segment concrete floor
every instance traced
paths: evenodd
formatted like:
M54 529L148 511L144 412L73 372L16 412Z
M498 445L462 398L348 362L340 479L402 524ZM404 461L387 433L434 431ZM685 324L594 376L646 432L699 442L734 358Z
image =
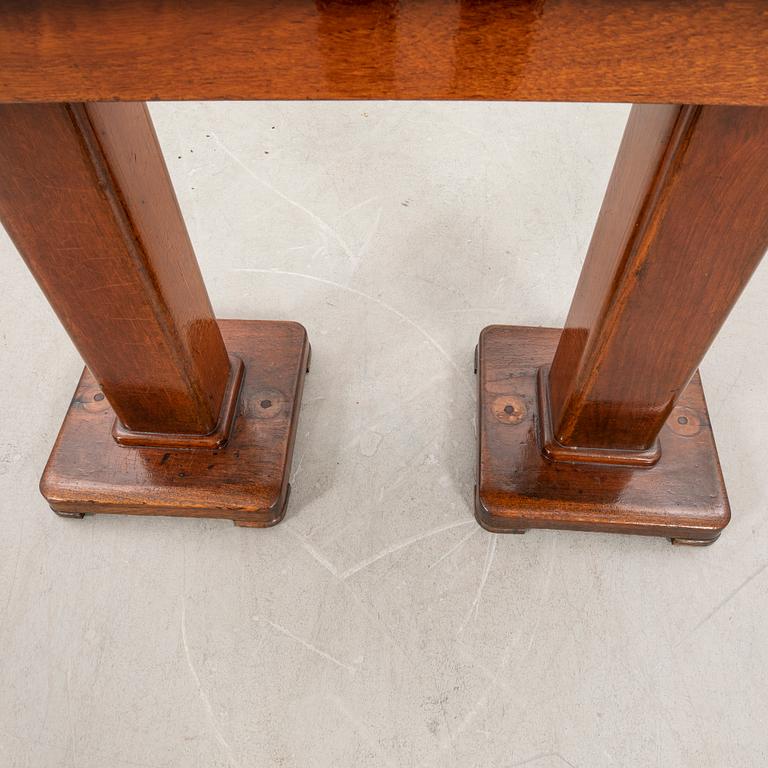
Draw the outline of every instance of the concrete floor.
M493 323L562 325L628 112L625 106L400 103L153 105L158 130L218 316L295 319L307 326L315 354L303 401L288 518L273 530L240 529L221 521L105 517L68 521L50 514L36 486L82 364L4 233L0 240L4 298L0 307L2 398L0 428L0 766L113 766L450 767L757 766L768 760L768 534L766 504L768 343L762 299L768 289L768 270L760 269L703 365L703 376L733 509L733 521L719 542L707 549L673 548L665 540L557 532L494 537L472 520L475 402L472 354L481 327Z

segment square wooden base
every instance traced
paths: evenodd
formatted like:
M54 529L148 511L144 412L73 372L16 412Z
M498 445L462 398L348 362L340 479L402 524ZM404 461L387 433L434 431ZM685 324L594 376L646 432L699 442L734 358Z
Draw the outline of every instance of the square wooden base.
M284 517L289 491L288 482L304 380L310 349L305 328L294 322L220 320L220 327L228 351L244 361L245 371L233 428L225 447L183 449L167 447L126 446L118 444L111 433L116 416L88 370L84 371L41 480L40 489L54 511L60 515L77 517L94 513L183 516L232 519L238 525L261 527L273 526Z
M730 520L730 510L698 372L685 390L659 436L661 457L654 466L622 466L547 460L542 453L537 396L537 374L540 367L550 365L561 333L558 329L505 326L489 326L482 331L477 353L479 453L476 494L476 519L489 531L522 533L529 528L566 529L665 536L680 544L711 544Z

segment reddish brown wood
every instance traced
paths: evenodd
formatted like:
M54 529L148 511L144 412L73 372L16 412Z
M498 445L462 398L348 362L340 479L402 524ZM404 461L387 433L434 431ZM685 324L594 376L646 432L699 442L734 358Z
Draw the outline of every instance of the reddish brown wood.
M539 419L538 418L541 445L544 456L553 461L577 462L600 464L617 464L644 467L652 466L659 460L661 453L659 441L655 439L652 446L643 450L629 450L606 447L576 446L562 444L555 437L552 416L549 378L550 366L546 365L539 370L537 378L537 400Z
M476 514L481 525L495 532L521 532L529 528L554 528L663 536L679 543L704 544L713 542L730 519L730 511L700 380L696 373L667 419L660 434L661 457L653 467L641 467L546 460L542 454L538 421L540 416L537 392L538 371L550 362L561 334L558 329L491 326L482 331L479 347L478 386L479 443Z
M696 367L768 243L765 109L733 106L635 107L568 322L549 370L556 332L500 328L484 332L480 346L480 457L477 515L487 528L521 531L530 526L614 530L667 535L687 543L710 542L728 520L728 508ZM62 103L0 107L0 216L93 372L84 375L41 487L59 514L106 511L223 516L251 525L272 524L283 512L304 358L309 352L305 334L251 323L226 326L247 362L274 367L276 378L258 379L275 397L256 390L247 371L240 417L233 420L239 366L230 367L144 105ZM652 4L628 0L460 0L316 0L231 0L94 3L87 0L12 1L0 13L0 102L242 98L452 98L617 101L768 105L768 13L762 0L661 0ZM252 420L271 416L276 398L281 404L266 432ZM190 467L173 474L169 461L183 457ZM116 414L119 420L111 431L103 425ZM220 457L202 469L206 454Z
M230 371L229 361L146 108L143 104L45 105L0 105L0 218L123 425L136 433L208 434L216 428Z
M768 109L743 107L635 106L630 118L564 332L549 372L551 412L554 437L561 446L612 451L620 461L651 448L680 395L768 247Z
M681 103L768 104L768 8L763 0L408 0L121 0L117 3L88 0L6 0L0 12L0 101L63 101L181 99L331 99L335 98L432 99L491 99Z
M289 494L289 476L309 347L305 330L298 323L284 322L223 320L219 322L227 348L244 361L246 372L232 434L225 448L185 450L176 448L119 446L110 434L115 415L89 370L84 371L41 480L41 491L55 512L67 516L101 513L189 516L232 519L239 525L264 528L282 520Z
M531 527L563 528L662 535L687 544L712 542L729 520L729 509L697 366L768 246L768 110L762 107L636 106L631 115L564 331L496 326L483 331L479 347L479 459L476 516L488 529L519 532Z
M120 444L126 446L141 446L195 448L212 448L223 447L229 439L233 426L245 371L244 364L239 357L229 354L230 369L229 376L224 393L218 422L213 431L203 434L179 434L155 432L142 432L129 430L116 417L112 430L112 436Z
M230 355L212 311L145 104L97 104L89 105L0 105L0 216L89 367L84 372L41 481L41 490L56 513L75 517L90 513L160 514L230 518L243 525L263 527L281 520L288 497L288 477L309 347L304 329L295 323L221 321Z

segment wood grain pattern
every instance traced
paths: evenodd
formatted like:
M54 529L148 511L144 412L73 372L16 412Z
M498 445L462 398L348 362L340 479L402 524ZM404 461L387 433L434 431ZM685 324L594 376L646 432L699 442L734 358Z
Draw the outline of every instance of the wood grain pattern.
M82 0L6 0L0 9L0 101L57 101L217 99L490 99L768 105L768 5L762 0L367 0L124 0L117 2Z
M146 107L142 104L42 105L0 105L0 218L121 422L130 430L143 432L207 434L216 427L229 372L229 361Z
M99 399L100 387L86 368L75 393L39 486L54 511L66 517L100 513L224 518L249 527L267 527L280 521L285 513L289 490L288 483L305 374L310 352L305 328L293 322L220 320L220 327L228 348L244 362L246 371L232 434L225 448L195 449L120 446L110 433L116 415L105 398Z
M521 532L532 527L665 536L679 543L704 544L713 542L730 520L730 510L699 376L695 374L667 419L660 434L661 458L650 468L547 460L541 452L537 390L538 371L550 361L561 334L559 329L492 326L482 332L478 353L478 419L479 429L476 516L481 525L496 532Z
M567 321L549 373L553 431L559 444L581 448L645 451L651 448L679 397L768 247L768 109L743 107L640 106L633 109Z

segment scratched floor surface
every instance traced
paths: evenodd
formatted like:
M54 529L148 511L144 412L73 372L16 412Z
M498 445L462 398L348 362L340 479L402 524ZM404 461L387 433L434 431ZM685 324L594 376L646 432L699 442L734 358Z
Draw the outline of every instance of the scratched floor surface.
M214 767L593 768L612 766L753 766L768 759L768 568L767 406L768 352L763 299L768 271L760 270L702 368L734 514L733 522L719 543L708 549L673 548L663 540L553 532L497 537L480 530L472 519L475 402L472 351L481 327L491 323L562 324L626 118L625 106L464 104L264 104L154 105L152 111L218 316L294 319L307 325L315 354L303 401L288 518L272 530L239 529L223 521L115 518L61 520L48 511L35 486L82 365L4 233L0 233L3 298L0 308L0 523L0 766Z

